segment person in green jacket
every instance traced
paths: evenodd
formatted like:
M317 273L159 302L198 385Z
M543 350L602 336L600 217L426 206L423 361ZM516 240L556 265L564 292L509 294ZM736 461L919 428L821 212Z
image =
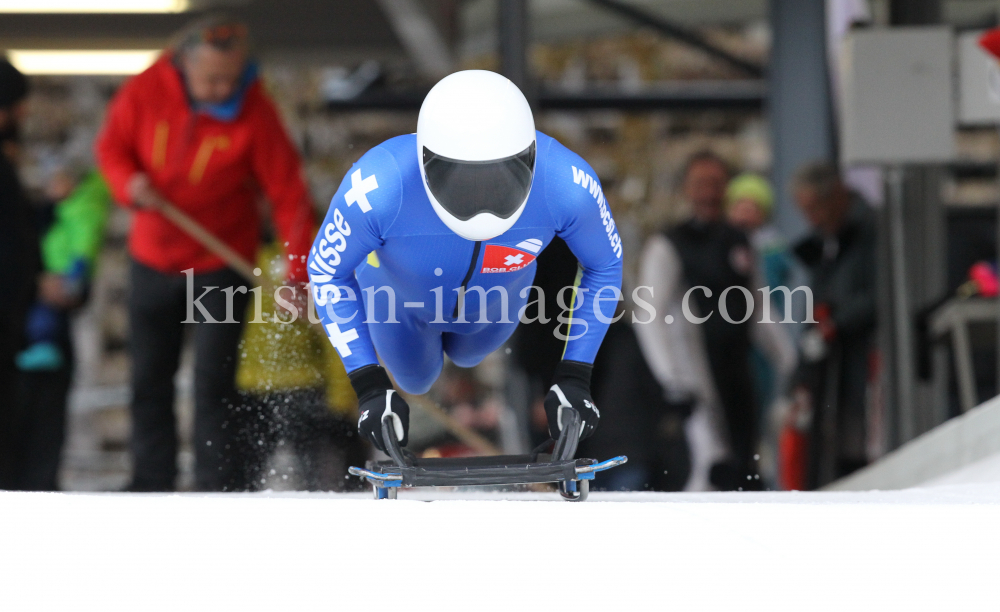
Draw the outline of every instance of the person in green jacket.
M28 345L16 358L17 366L23 371L52 371L62 367L67 357L63 354L58 341L68 325L68 310L83 303L103 241L105 225L109 214L111 199L110 192L102 177L94 170L79 172L68 165L57 170L49 181L47 195L56 203L51 224L41 240L43 271L40 281L39 298L32 306L28 314L26 326Z

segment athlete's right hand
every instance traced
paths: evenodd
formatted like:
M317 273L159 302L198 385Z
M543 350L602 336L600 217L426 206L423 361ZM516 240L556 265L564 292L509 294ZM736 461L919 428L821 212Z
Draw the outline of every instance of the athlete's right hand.
M385 453L387 447L382 437L382 420L387 417L392 420L394 431L401 447L407 445L409 418L409 406L405 401L393 388L385 368L378 365L368 365L353 371L348 375L358 398L360 416L358 423L359 434Z

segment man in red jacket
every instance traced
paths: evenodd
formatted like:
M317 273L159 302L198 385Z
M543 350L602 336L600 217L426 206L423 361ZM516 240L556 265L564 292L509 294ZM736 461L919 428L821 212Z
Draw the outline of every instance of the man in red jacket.
M266 95L250 60L246 26L223 17L212 17L192 25L152 67L126 82L113 100L96 146L98 162L118 201L134 212L128 247L132 258L130 307L132 374L132 450L134 457L133 490L158 491L173 490L176 473L176 425L173 412L174 384L186 322L195 345L195 417L194 421L195 485L198 490L231 490L240 469L230 411L235 402L234 378L243 316L249 297L247 281L157 211L162 202L169 202L189 215L249 261L254 261L261 229L256 202L261 193L271 202L274 225L285 248L288 281L297 284L306 282L305 262L314 232L314 219L297 152L284 131L275 108Z

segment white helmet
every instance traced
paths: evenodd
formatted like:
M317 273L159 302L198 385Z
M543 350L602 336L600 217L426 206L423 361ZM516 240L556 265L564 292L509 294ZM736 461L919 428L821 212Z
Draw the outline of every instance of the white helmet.
M533 182L536 144L532 112L523 94L511 81L496 73L479 70L468 70L452 74L439 81L427 95L420 109L417 130L417 150L425 190L436 213L451 230L468 240L483 241L499 236L513 226L523 211Z

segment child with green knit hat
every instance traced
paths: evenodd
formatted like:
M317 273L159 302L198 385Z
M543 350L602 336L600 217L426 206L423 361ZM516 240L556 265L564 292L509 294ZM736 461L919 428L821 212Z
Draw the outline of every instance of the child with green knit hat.
M787 244L777 230L770 222L774 204L774 195L768 180L757 174L747 172L737 176L730 181L726 193L727 218L729 223L745 232L756 250L761 263L763 276L770 287L786 285L791 271L791 263L787 249Z

